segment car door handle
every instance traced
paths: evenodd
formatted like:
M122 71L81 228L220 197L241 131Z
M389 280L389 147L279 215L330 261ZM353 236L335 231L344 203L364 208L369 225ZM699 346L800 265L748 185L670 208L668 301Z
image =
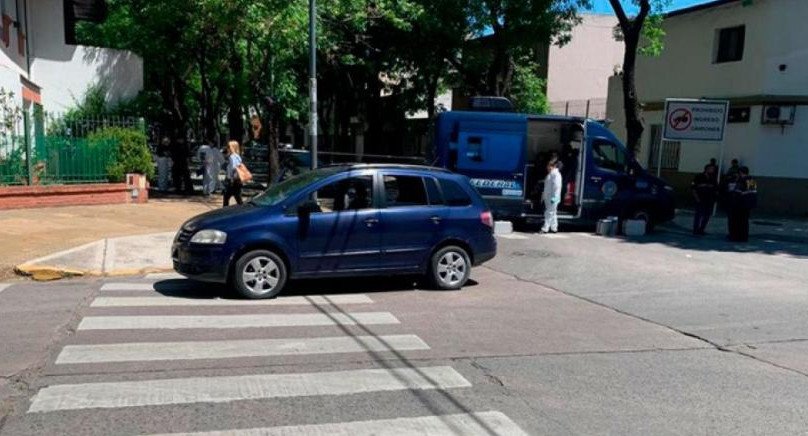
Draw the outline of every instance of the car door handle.
M439 224L441 222L442 218L439 216L432 216L430 219L434 222L432 223Z
M380 221L376 218L367 218L366 217L365 222L368 227L371 227L378 223Z

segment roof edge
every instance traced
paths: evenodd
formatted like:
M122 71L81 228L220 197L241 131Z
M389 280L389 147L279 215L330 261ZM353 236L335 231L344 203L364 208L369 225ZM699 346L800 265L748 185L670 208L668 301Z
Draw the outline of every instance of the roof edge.
M741 2L743 0L714 0L714 1L697 5L692 6L672 11L665 14L664 15L665 18L669 18L674 17L712 8L729 4Z

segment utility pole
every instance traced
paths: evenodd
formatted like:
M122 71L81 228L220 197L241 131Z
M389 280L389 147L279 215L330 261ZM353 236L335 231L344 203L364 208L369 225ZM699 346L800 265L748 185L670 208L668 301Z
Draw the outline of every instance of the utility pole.
M309 80L310 114L309 120L311 148L310 147L311 159L311 168L316 169L318 165L318 128L317 105L317 85L316 62L316 0L309 0L309 64L310 76Z

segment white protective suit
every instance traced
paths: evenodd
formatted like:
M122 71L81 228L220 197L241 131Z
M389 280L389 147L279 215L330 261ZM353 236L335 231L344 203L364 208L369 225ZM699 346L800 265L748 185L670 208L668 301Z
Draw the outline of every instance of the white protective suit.
M221 152L218 148L203 144L198 148L197 156L201 163L203 168L203 194L209 195L221 189L221 183L219 179L219 174L222 166L226 160Z
M554 167L548 174L545 179L542 197L545 206L544 219L544 223L542 227L543 232L551 231L556 233L558 229L557 213L557 209L561 199L562 177L558 169Z

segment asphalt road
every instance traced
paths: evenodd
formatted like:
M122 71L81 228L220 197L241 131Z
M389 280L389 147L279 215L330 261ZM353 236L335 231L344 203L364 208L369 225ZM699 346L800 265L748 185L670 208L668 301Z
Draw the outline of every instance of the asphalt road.
M783 435L806 434L808 427L808 279L802 247L785 243L734 246L715 239L699 240L664 233L637 241L600 238L578 233L549 236L516 234L500 239L499 256L486 267L474 269L471 284L458 293L421 290L409 278L297 282L287 295L271 302L245 302L216 287L162 277L15 284L0 293L0 435L61 434L82 435L254 431L228 434L312 435L411 434L448 435Z

